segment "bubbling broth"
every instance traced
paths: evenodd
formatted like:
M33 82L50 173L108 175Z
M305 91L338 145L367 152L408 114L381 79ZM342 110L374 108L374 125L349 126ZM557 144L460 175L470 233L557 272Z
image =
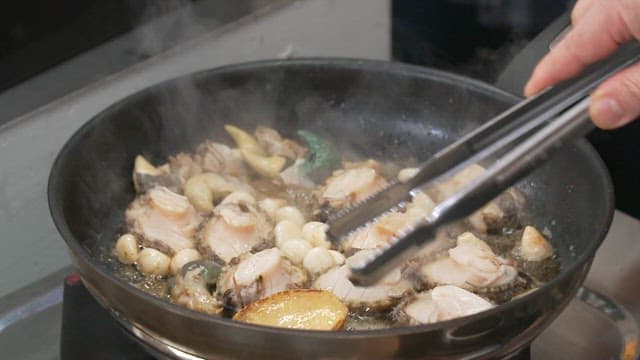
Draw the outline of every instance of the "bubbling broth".
M435 240L372 287L355 286L349 279L350 268L364 261L377 249L388 246L400 232L429 214L436 205L483 173L482 166L473 165L425 192L418 193L402 208L386 213L375 222L356 231L338 244L328 240L326 219L331 214L366 198L385 187L392 180L406 181L416 173L416 169L369 159L346 158L331 142L315 133L302 129L290 138L284 137L275 129L259 126L251 132L228 124L225 128L235 146L207 140L191 153L180 153L169 157L166 163L153 165L140 155L134 160L133 183L137 194L125 212L124 232L103 255L120 277L144 291L195 311L263 325L316 330L361 330L438 322L483 311L534 290L558 274L559 262L552 246L539 230L522 222L526 199L516 189L510 189L462 222L443 228Z

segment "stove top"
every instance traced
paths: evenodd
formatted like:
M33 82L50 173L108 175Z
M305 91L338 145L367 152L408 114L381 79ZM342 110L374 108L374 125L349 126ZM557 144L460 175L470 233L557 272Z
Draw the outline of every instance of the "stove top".
M610 232L597 254L583 289L562 314L532 343L530 351L518 354L519 358L544 359L636 359L638 352L638 324L636 319L640 319L640 288L633 285L640 274L640 242L636 241L640 230L640 221L617 211ZM116 321L90 297L76 276L68 276L76 270L68 267L0 301L0 346L6 358L33 359L115 358L130 359L149 359L153 357L126 334ZM89 357L87 350L94 351Z
M638 334L638 326L627 310L606 297L583 287L570 306L550 328L530 346L507 358L511 360L530 359L558 359L569 358L592 359L634 359L637 352ZM83 285L79 276L73 273L65 278L64 284L60 344L60 355L62 359L145 359L170 358L167 354L156 349L151 345L138 342L136 337L125 329L103 308L97 303ZM584 346L584 339L597 339L591 346ZM185 354L179 354L179 358L192 358Z
M509 360L528 359L562 359L569 358L592 359L635 359L638 351L639 330L635 320L626 309L600 294L586 288L581 288L575 299L563 314L532 345L510 356ZM78 275L72 274L65 279L62 318L62 331L60 339L60 354L63 359L113 359L145 359L164 358L168 356L150 345L138 342L135 336L122 328L116 320L96 302L82 284ZM585 339L594 339L590 346L585 346Z

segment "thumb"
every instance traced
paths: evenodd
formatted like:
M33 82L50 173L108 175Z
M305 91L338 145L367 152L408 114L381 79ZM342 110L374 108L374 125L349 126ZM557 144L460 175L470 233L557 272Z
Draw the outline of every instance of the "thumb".
M640 63L633 66L622 71L606 81L597 89L592 96L592 102L590 108L590 114L592 119L597 126L603 129L613 129L624 125L637 118L640 114Z
M586 15L594 3L600 0L578 0L573 9L571 15L572 24L575 25Z

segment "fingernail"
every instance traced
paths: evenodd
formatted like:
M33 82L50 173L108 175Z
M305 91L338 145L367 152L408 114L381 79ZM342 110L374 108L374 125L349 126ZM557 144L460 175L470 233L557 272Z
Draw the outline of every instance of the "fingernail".
M616 100L612 98L607 97L605 98L597 99L593 105L592 110L592 114L596 122L601 125L610 126L614 126L618 123L623 120L624 114L623 110L619 104Z

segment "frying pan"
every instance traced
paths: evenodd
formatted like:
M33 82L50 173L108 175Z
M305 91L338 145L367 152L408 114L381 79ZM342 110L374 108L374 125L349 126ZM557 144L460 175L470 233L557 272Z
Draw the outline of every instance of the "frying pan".
M407 164L420 161L519 99L488 85L437 70L394 63L348 59L317 58L247 63L199 72L147 88L107 108L80 128L60 151L51 171L48 190L50 209L55 223L66 243L88 289L131 332L160 353L174 357L313 358L408 358L427 357L443 358L476 357L489 358L506 356L526 345L550 323L571 300L588 272L594 254L608 230L614 210L612 185L601 159L585 140L563 149L551 160L517 185L528 201L526 222L550 231L553 244L561 259L561 274L535 292L482 313L436 324L367 331L335 332L300 331L257 326L197 313L147 294L113 275L117 264L105 258L123 224L123 212L135 195L130 176L135 155L143 154L157 164L175 152L192 150L204 139L228 142L222 127L227 122L249 129L265 123L292 137L300 127L317 131L333 139L344 152Z

